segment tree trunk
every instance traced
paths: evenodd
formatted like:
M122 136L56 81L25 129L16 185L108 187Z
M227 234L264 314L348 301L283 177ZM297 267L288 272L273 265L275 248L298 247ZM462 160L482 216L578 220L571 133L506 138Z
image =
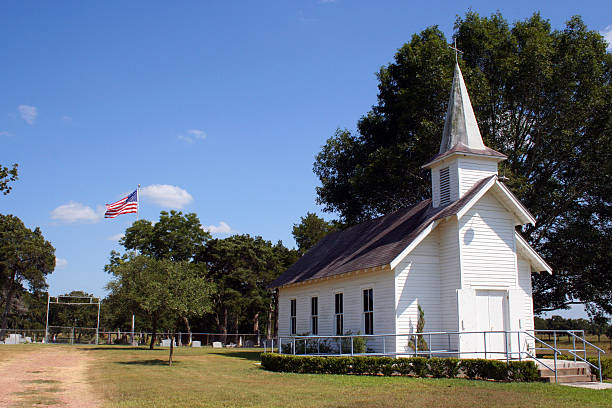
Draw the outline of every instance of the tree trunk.
M190 326L188 319L185 317L182 318L186 326L188 332L189 340L189 345L191 345L192 337Z
M0 340L3 340L5 335L8 323L8 315L14 293L15 289L14 283L16 275L16 271L13 271L11 278L6 282L7 287L5 291L7 294L5 301L5 307L3 312L1 321L0 326Z
M169 363L170 367L172 364L173 352L174 346L173 348L174 338L174 330L173 328L171 332L170 345L169 359Z
M260 339L259 332L259 312L258 312L254 315L253 320L253 333L257 334L256 341L256 343L259 347L259 337Z
M157 328L157 316L153 316L152 319L152 335L150 344L149 349L152 350L154 349L155 338L157 333L156 334Z
M268 322L266 332L266 336L269 341L272 337L273 319L273 303L272 301L269 305L268 310Z
M228 322L228 312L227 308L223 308L223 321L222 328L223 338L223 342L224 344L227 343Z

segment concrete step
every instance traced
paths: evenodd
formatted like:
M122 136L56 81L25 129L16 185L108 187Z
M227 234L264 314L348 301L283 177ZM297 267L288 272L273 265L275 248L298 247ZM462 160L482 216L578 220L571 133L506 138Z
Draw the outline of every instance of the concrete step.
M591 371L589 367L574 367L570 368L558 368L557 373L559 376L564 375L590 375ZM552 370L545 368L539 368L540 376L554 376L554 372Z
M557 378L559 383L569 383L590 382L596 380L594 376L592 376L590 366L586 363L581 361L563 360L557 360ZM536 362L541 379L546 382L555 382L555 375L553 371L542 364ZM542 360L546 365L552 368L554 367L554 360L550 359Z
M560 375L557 377L558 383L577 383L590 382L594 380L591 375ZM550 376L541 376L543 381L548 382L554 383L555 379L554 375Z

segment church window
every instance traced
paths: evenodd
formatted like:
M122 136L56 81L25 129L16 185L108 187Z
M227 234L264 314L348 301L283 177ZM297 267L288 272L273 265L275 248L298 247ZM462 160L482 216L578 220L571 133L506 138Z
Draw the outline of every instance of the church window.
M335 293L335 319L336 335L343 335L343 293Z
M449 168L447 167L440 170L440 205L447 205L450 201L450 187L449 172Z
M311 334L314 335L318 335L318 297L312 297L311 300Z
M296 299L291 299L290 304L290 325L291 335L295 335L297 331L297 319L296 314L297 308L296 303Z
M373 289L369 288L363 290L363 300L364 322L364 331L367 336L373 334Z

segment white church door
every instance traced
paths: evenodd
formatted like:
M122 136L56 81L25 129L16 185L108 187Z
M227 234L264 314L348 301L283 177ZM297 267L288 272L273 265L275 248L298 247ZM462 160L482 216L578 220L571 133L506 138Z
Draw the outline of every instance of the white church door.
M507 330L507 313L508 309L507 302L507 295L506 291L485 290L476 290L476 311L477 331L490 332L503 332ZM486 358L495 359L504 359L507 346L506 341L507 339L504 333L487 333L482 335L480 342L482 348L480 358L485 358L484 350L486 353Z

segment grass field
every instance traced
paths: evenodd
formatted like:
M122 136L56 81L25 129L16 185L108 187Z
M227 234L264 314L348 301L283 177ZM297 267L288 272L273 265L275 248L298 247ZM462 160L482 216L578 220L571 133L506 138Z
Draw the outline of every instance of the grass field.
M604 335L602 335L599 341L596 335L587 335L586 340L603 350L607 354L602 354L602 357L608 357L612 356L612 351L610 339ZM582 350L583 345L581 341L575 340L575 346L568 336L557 336L557 348L562 349L572 349L576 346L576 349ZM539 338L552 346L554 345L554 338L546 334L538 334ZM597 350L587 345L586 348L587 356L597 357ZM549 354L549 352L541 351L544 353Z
M0 347L0 363L17 356L25 361L35 355L31 350L62 348L89 362L85 381L91 384L90 390L105 407L246 407L250 406L273 407L432 407L576 407L612 407L612 390L597 391L550 384L532 383L499 383L458 379L424 379L393 377L285 374L268 372L258 366L259 350L229 349L220 350L207 348L197 349L180 348L176 350L176 363L171 368L166 365L168 350L153 350L112 346L107 347L22 345ZM48 379L42 378L39 384L48 388ZM38 384L29 384L30 390ZM53 385L61 388L61 383Z

